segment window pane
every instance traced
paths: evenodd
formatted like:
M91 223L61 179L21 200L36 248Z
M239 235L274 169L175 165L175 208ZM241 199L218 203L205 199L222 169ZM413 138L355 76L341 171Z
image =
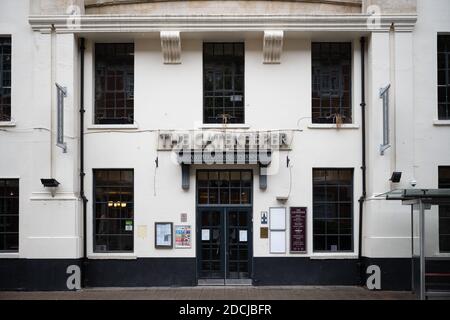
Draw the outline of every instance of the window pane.
M450 235L444 236L444 235L440 237L440 251L443 252L450 252Z
M339 250L342 251L351 251L352 249L352 236L340 236L339 239Z
M0 39L0 121L10 121L11 119L11 60L11 36L2 36ZM6 244L2 245L6 247ZM0 248L1 251L1 245Z
M442 205L439 208L439 246L440 252L450 252L450 206ZM439 167L439 188L450 188L450 166L446 167Z
M252 171L248 170L240 171L221 170L221 171L214 170L210 171L197 171L197 203L200 204L251 204L252 200Z
M0 179L0 251L14 252L18 251L19 239L19 179Z
M353 217L353 169L313 169L313 226L314 242L313 246L315 251L352 251Z
M94 252L100 252L123 251L133 251L134 209L133 170L94 170L95 201L94 206L95 215L94 219L95 237Z
M351 82L352 48L351 43L313 43L312 46L312 107L313 123L352 123L351 88Z
M95 46L95 68L96 72L95 87L95 124L133 124L134 84L134 43L97 43Z
M450 235L450 218L445 218L441 217L439 220L439 233L445 235Z
M244 78L243 72L244 68L243 45L239 46L233 43L204 43L203 49L204 57L203 65L204 93L203 117L205 123L244 123Z
M438 35L438 58L437 56L438 63L438 118L441 120L446 120L450 119L450 44L450 35Z
M314 234L321 235L325 235L326 233L326 220L316 219L314 219L313 226L313 230Z
M325 251L326 249L326 236L314 236L313 241L313 245L314 251Z

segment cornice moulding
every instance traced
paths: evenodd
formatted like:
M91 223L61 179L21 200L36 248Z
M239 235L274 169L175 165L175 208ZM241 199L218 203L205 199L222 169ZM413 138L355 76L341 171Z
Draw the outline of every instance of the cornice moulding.
M73 23L75 17L64 15L36 16L29 16L29 22L33 30L48 34L54 26L57 33L90 33L113 32L154 32L169 31L192 32L212 32L216 31L239 32L249 31L260 32L267 30L282 30L286 32L327 31L378 32L388 32L393 22L397 32L412 32L417 20L417 15L406 14L402 15L382 15L377 18L379 23L375 29L367 22L373 20L373 16L362 14L350 14L348 15L309 15L295 16L265 15L226 15L178 16L126 15L83 15L76 18L76 24Z

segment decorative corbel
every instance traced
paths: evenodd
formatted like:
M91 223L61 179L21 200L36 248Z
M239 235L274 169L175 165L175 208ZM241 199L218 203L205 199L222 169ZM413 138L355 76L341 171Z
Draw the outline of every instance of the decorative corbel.
M181 48L180 31L161 31L160 34L161 41L161 45L163 56L164 64L181 64Z
M281 63L281 56L283 44L283 40L284 32L281 30L266 30L264 32L263 55L263 64L277 64Z

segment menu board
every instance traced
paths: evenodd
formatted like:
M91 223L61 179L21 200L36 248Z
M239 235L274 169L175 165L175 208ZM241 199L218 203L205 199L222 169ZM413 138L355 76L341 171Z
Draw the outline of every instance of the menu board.
M291 252L296 253L307 253L306 240L306 230L307 224L306 226L307 208L305 207L290 207L290 244Z

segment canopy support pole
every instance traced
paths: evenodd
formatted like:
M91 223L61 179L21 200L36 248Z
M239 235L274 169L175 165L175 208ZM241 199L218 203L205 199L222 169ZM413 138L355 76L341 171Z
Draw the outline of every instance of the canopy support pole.
M419 214L420 236L420 289L420 300L424 300L426 299L425 292L425 284L426 286L425 279L425 216L424 214L425 210L424 205L422 200L420 198L419 203Z

